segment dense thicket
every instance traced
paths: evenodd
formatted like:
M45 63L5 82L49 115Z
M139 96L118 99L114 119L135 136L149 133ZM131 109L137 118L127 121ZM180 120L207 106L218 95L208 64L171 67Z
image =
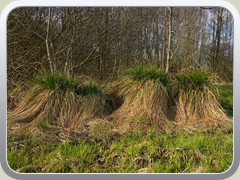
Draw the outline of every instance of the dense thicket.
M186 8L174 7L170 8L164 7L145 8L139 7L130 8L130 7L109 8L95 7L88 8L58 7L51 8L45 7L33 7L31 8L19 8L12 11L8 17L7 26L8 54L8 87L11 88L18 83L28 79L41 71L63 71L68 75L77 75L81 74L90 75L95 79L107 81L117 78L120 70L133 64L155 64L160 68L170 72L176 72L191 67L200 67L211 71L215 73L221 78L225 80L232 80L232 67L233 19L230 13L226 9L220 8L212 8L190 7Z

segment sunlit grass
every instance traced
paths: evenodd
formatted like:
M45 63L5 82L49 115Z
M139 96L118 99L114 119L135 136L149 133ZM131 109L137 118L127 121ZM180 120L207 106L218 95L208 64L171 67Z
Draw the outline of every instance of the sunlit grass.
M19 122L24 123L23 126L30 127L39 126L43 129L48 129L48 124L66 128L79 129L83 126L84 121L90 117L99 117L107 111L105 107L106 101L103 91L101 86L86 77L69 77L65 75L60 73L54 74L47 74L39 76L33 79L33 83L22 98L22 100L17 104L15 109L8 114L8 119L9 125ZM18 129L23 132L27 130Z
M168 132L164 133L150 128L146 131L141 131L136 129L123 135L116 135L112 134L110 126L108 127L101 123L97 126L93 127L87 138L77 138L73 141L62 143L57 142L43 141L41 138L29 133L22 135L11 133L8 138L8 150L7 154L8 162L11 168L20 172L33 173L59 172L60 173L100 173L128 173L137 172L144 168L150 169L150 172L161 173L196 173L217 173L225 171L229 168L232 162L233 154L233 135L232 131L221 131L221 129L213 131L197 132L186 133L185 131ZM232 93L232 85L217 85L220 95L220 101L223 108L231 115L233 98ZM43 118L38 121L38 125L46 132L52 131L47 119ZM86 92L101 93L101 91L96 90L95 85L90 85L83 94L88 94ZM140 117L141 122L147 120Z
M59 90L64 92L68 91L72 91L78 94L79 95L85 96L93 94L101 94L102 92L101 88L97 83L89 81L84 80L84 77L69 77L63 74L59 73L51 74L50 73L46 74L37 76L34 78L33 79L34 84L38 85L43 88L46 89L55 90Z
M113 141L101 141L89 138L88 140L79 140L67 143L55 145L44 143L31 136L19 137L11 137L9 142L8 153L8 160L10 167L15 170L19 169L25 172L55 172L70 173L87 172L91 173L96 172L103 172L107 173L112 172L136 172L142 168L149 168L154 172L166 173L191 172L204 172L209 173L218 172L222 172L228 169L232 162L232 133L225 133L218 131L213 134L208 132L202 133L187 134L183 132L179 132L171 134L160 134L150 130L147 134L139 131L134 131L133 133L122 136Z
M69 90L73 90L77 88L79 84L79 82L76 78L72 78L68 77L67 76L60 73L53 74L49 73L47 74L41 75L34 78L33 81L36 84L44 88L54 90L59 89L63 91Z
M178 82L178 86L181 88L187 89L190 90L202 90L205 86L209 87L213 86L211 82L211 78L210 74L206 71L201 70L198 70L194 71L189 71L181 73L176 76Z
M207 71L199 70L194 71L189 71L181 73L176 76L177 80L175 88L175 93L177 94L178 98L176 105L176 120L178 124L180 124L181 128L188 130L198 130L196 131L203 130L207 130L219 128L222 129L227 129L232 125L232 121L226 114L223 108L220 103L219 97L219 93L217 87L213 82L212 76Z
M112 116L116 126L119 131L123 132L130 131L134 129L139 129L146 130L149 128L154 126L163 129L168 129L168 117L171 113L169 107L169 94L171 82L168 76L165 72L158 68L154 66L149 66L145 67L141 66L134 66L124 71L122 76L116 81L112 83L110 90L111 94L117 98L118 100L122 102L121 106L116 110Z
M155 66L150 66L146 67L142 66L135 66L127 69L123 72L124 76L132 80L138 81L151 80L161 83L163 86L168 87L170 86L170 80L168 76L164 71L160 69Z

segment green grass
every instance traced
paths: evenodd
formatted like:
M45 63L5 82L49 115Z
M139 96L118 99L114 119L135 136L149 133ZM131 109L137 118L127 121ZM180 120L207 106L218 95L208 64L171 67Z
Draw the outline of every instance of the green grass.
M146 133L135 131L133 133L115 137L110 134L107 128L102 135L92 134L85 140L79 139L73 142L63 143L50 143L37 138L29 134L23 136L15 135L9 135L8 140L8 149L7 156L9 165L13 170L17 170L28 173L34 172L39 173L49 172L72 173L79 173L83 172L90 173L96 172L115 173L126 173L135 172L142 168L150 168L153 172L160 173L174 173L183 172L187 173L196 172L216 173L225 171L231 166L233 155L233 133L220 131L210 132L197 132L190 134L182 132L159 134L153 130ZM217 85L220 93L220 98L223 108L227 111L229 115L232 115L232 85ZM48 130L48 124L44 120L40 122L39 126L46 131Z
M47 130L49 129L49 125L47 121L47 120L44 119L44 120L39 121L39 125L42 129Z
M65 75L61 73L56 73L54 74L49 73L33 78L33 82L43 88L48 89L55 90L59 90L63 92L68 91L72 91L77 94L80 95L85 96L90 95L101 94L102 92L101 87L96 83L89 81L91 82L88 82L84 81L84 77L68 77Z
M181 73L176 76L178 83L179 86L185 89L194 90L200 90L205 86L210 87L208 86L212 86L210 79L212 79L207 71L200 70L198 71L190 71L182 73Z
M38 140L32 136L18 137L10 137L8 148L8 161L11 168L15 170L22 168L22 172L59 172L63 173L94 172L103 172L107 173L114 172L122 172L126 173L135 172L142 168L150 168L155 172L171 173L184 172L194 172L201 167L203 172L222 172L228 169L232 162L232 132L224 133L220 131L213 133L200 133L188 134L181 132L170 134L159 134L154 131L150 131L146 134L136 130L134 133L122 136L112 141L101 141L89 138L88 140L78 140L72 143L56 144L51 144Z
M163 86L168 87L171 85L170 81L166 73L160 69L154 66L145 67L143 66L136 66L125 70L124 72L124 76L126 76L126 77L136 81L153 80L158 82L162 84Z
M227 114L231 117L233 116L233 85L231 84L220 84L218 85L217 85L220 95L220 102L222 107L226 110Z
M81 94L82 96L93 95L102 94L103 92L101 88L98 84L91 82L90 83L84 84L83 84L76 89L75 91L77 94Z
M61 91L72 90L77 88L79 84L79 83L78 79L74 78L71 78L64 75L60 73L53 74L49 73L47 73L47 74L35 77L33 80L34 83L44 88L48 89L57 90L55 89L60 89Z

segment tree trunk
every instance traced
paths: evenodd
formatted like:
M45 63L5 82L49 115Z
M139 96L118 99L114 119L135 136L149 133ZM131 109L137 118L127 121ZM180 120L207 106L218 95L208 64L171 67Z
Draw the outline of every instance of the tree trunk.
M166 67L165 72L168 73L169 71L170 61L171 53L171 49L172 33L172 7L168 7L168 12L169 10L168 17L168 44L166 52L167 56L166 61Z
M48 16L47 29L46 38L45 43L46 41L47 54L49 62L50 69L52 74L54 74L54 66L52 56L51 48L49 35L50 31L50 27L51 15L51 9L49 6L48 11Z

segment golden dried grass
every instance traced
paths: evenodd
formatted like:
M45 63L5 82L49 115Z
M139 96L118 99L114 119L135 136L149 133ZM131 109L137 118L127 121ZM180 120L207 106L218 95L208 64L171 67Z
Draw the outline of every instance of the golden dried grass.
M41 121L45 120L49 126L53 126L60 127L64 129L80 129L89 121L95 118L99 118L103 117L105 113L106 103L105 95L103 93L89 94L76 94L75 91L71 90L62 91L61 89L49 89L38 85L34 85L22 98L22 99L17 105L15 109L11 111L8 111L8 127L11 128L19 124L21 128L15 128L24 131L29 128L33 129L38 126ZM87 85L87 83L84 84Z
M219 102L218 91L214 85L209 74L205 72L189 72L183 75L181 78L184 76L184 81L181 81L182 79L179 78L179 83L176 89L177 94L176 111L176 115L175 119L177 124L179 128L189 131L204 131L218 129L228 130L232 123L231 119L226 115L224 111Z
M122 105L110 116L115 126L116 130L123 133L135 129L147 130L154 127L163 130L169 127L170 122L168 120L167 116L169 113L168 102L169 104L169 99L166 87L164 87L161 83L154 80L147 79L138 81L128 78L124 78L116 82L111 87L111 93L115 96L121 101L122 101Z

